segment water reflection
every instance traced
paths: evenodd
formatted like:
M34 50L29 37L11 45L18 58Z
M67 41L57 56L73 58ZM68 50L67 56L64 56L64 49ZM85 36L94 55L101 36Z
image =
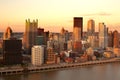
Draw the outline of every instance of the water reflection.
M118 63L110 63L112 64L108 64L92 65L83 67L75 68L65 69L53 71L45 72L35 73L20 75L14 75L2 76L1 75L0 80L119 80L120 78L120 64Z

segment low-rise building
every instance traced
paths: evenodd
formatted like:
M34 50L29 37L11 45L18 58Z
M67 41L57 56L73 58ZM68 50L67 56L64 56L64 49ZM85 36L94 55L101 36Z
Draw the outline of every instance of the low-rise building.
M116 57L120 57L120 48L114 48L114 50L113 50Z
M53 50L54 49L49 47L47 50L46 60L46 64L55 64L56 62L56 56Z

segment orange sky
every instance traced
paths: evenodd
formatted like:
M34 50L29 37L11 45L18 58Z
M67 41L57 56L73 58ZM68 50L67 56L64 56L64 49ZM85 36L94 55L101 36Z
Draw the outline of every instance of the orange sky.
M33 19L38 19L39 23L39 27L45 28L46 32L48 30L54 32L60 32L60 30L63 26L66 30L72 31L73 27L73 17L83 17L83 25L85 31L87 22L89 19L93 19L95 20L96 28L98 27L98 23L101 22L105 22L106 25L112 29L118 29L120 25L120 4L119 6L120 0L0 0L0 32L4 32L8 25L9 26L13 29L14 32L20 31L24 32L25 26L25 19L26 19L30 18L32 22Z

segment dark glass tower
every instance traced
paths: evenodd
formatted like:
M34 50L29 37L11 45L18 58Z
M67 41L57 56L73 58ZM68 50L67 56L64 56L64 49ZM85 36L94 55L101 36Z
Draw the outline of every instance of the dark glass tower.
M22 40L11 39L9 40L3 40L3 59L5 64L7 65L20 64L22 63L22 52L21 54L22 48Z
M81 17L74 17L74 21L73 28L74 29L73 32L74 40L81 40L83 31L83 18Z

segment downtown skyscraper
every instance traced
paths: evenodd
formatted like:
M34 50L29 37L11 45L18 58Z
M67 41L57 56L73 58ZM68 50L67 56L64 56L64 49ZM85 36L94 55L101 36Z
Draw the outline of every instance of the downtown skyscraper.
M81 17L74 17L73 32L73 40L76 41L80 41L82 39L83 27L83 18Z
M35 21L34 19L33 22L30 22L30 19L29 19L25 21L27 22L24 24L26 24L25 29L24 41L24 45L27 50L30 51L31 51L32 46L36 44L35 42L37 42L35 40L37 35L38 21L38 20Z
M11 28L9 27L8 26L5 32L4 31L3 38L4 40L12 38L13 34L13 32Z
M82 40L83 26L83 18L81 17L74 17L74 21L72 22L74 22L73 27L73 51L79 53L81 53L82 49L82 44L81 40Z
M22 52L21 54L22 50L22 40L16 39L5 39L7 40L3 40L3 58L4 64L9 65L17 64L21 64L22 62Z
M113 33L113 46L114 48L118 48L119 46L119 34L117 30L116 29Z
M87 24L87 36L92 36L94 34L95 30L95 24L94 20L90 19Z
M104 23L99 23L99 46L100 48L104 48L108 47L108 29Z
M89 42L89 46L93 48L94 48L98 47L98 43L97 36L95 34L95 21L93 19L89 19L91 20L88 20L87 25L87 41Z

